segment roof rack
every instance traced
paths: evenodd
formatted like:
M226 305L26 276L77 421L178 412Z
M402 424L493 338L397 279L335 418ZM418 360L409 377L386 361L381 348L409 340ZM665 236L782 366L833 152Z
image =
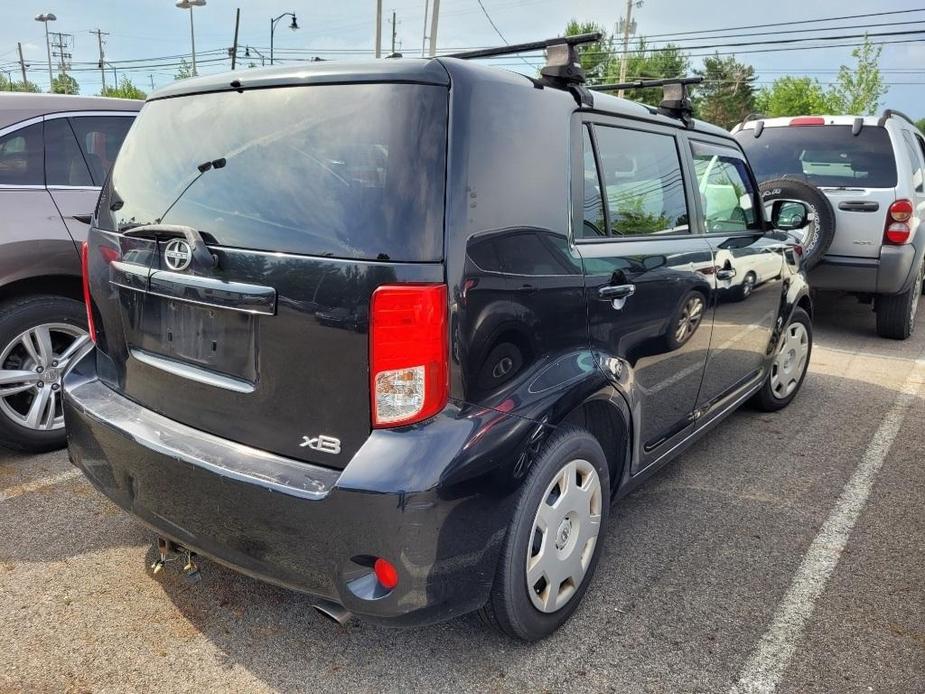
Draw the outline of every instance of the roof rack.
M915 125L915 121L904 113L894 109L886 109L878 121L878 126L883 127L888 119L894 116L897 116L904 119L911 124Z
M615 91L629 89L637 89L659 87L663 87L663 98L658 108L658 112L667 116L680 119L686 127L691 127L693 123L693 109L687 86L703 82L703 77L688 77L645 80L638 80L633 82L597 85L590 88L595 91Z

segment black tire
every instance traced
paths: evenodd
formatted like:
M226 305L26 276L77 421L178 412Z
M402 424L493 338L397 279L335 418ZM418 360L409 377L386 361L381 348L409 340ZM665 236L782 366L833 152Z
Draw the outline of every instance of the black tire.
M17 336L30 329L45 323L65 323L86 331L86 311L83 303L69 298L48 295L15 298L0 304L0 356ZM33 453L60 449L66 445L66 431L62 429L43 431L30 429L15 422L0 407L0 445L14 450ZM4 369L4 364L0 363L0 369Z
M543 446L524 481L501 554L489 599L479 613L484 623L510 636L527 641L534 641L544 638L560 627L572 614L580 603L592 579L599 557L605 535L610 502L610 481L606 458L598 441L584 429L572 426L561 426ZM533 523L547 488L568 462L581 459L588 461L597 472L601 488L600 528L590 561L580 583L566 603L555 612L542 612L535 607L528 592L526 566L527 553L533 538Z
M876 329L879 336L890 339L904 340L910 337L914 330L918 305L922 290L922 274L925 269L925 263L920 267L915 279L906 291L895 295L878 295L875 300L876 320Z
M772 381L773 367L769 372L764 384L751 400L751 405L757 409L767 412L779 411L789 405L799 392L805 379L811 357L813 341L812 324L810 316L801 308L795 308L788 326L787 330L795 323L800 323L806 331L808 339L808 350L805 357L805 362L794 389L786 397L781 397L774 392Z
M741 284L735 289L735 301L743 301L751 295L757 283L757 274L753 271L749 271L745 275Z
M667 332L665 336L665 340L668 351L676 350L687 342L699 328L707 311L707 297L701 292L692 290L683 297L669 323ZM699 313L696 321L691 318L695 304L699 305ZM677 335L683 321L687 326L687 330L682 336Z
M760 183L759 188L762 201L765 206L779 199L802 201L810 207L813 217L812 223L808 226L805 237L801 243L803 249L801 268L808 271L818 264L830 247L836 231L836 218L829 199L816 187L800 180L788 178L779 178Z

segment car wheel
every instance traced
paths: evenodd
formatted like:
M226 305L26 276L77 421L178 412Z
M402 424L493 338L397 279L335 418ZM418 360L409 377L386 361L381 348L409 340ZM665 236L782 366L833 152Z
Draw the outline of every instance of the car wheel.
M666 338L669 351L677 349L688 341L698 329L706 309L706 297L698 291L691 291L685 297L677 311L674 318L670 324Z
M896 295L877 295L876 300L876 327L878 335L885 338L904 340L911 336L914 330L916 316L923 285L923 272L925 272L925 261L919 269L916 279L907 291Z
M36 296L11 300L0 305L0 445L25 452L42 452L64 447L66 440L62 407L61 377L74 360L84 356L89 343L84 306L81 302L57 296Z
M813 338L812 333L812 323L808 314L802 308L796 308L787 327L783 332L765 383L752 402L759 409L765 411L777 411L787 406L797 395L805 378L811 355Z
M777 200L795 200L805 203L810 209L811 217L799 242L802 247L801 268L808 271L819 263L831 245L835 232L835 214L827 197L816 187L805 182L788 178L779 178L760 183L759 188L763 204L768 205Z
M750 270L743 279L742 283L738 288L736 298L738 301L742 301L749 297L753 292L757 283L757 275Z
M610 498L610 481L606 459L599 443L589 432L576 427L562 426L543 447L525 479L501 555L490 597L480 612L483 621L508 635L528 641L538 640L552 633L568 619L578 606L587 589L600 554L602 534L608 517Z

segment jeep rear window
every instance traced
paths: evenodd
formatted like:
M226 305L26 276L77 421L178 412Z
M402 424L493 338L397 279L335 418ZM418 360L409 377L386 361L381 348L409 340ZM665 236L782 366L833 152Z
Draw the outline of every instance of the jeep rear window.
M444 87L382 83L370 84L301 86L204 94L156 100L145 105L123 145L101 200L98 225L116 232L147 223L181 224L198 228L208 242L231 247L347 258L410 261L441 260L448 90Z
M766 127L759 138L754 137L754 130L743 130L735 135L744 150L758 180L766 180L787 175L801 177L818 186L877 188L891 188L897 185L896 164L888 132L882 127L864 126L858 135L852 135L852 127L848 125Z

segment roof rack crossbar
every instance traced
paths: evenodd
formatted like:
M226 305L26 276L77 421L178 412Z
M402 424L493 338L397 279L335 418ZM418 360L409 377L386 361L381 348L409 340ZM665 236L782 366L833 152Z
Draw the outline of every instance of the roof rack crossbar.
M680 85L684 86L694 84L698 84L703 81L703 77L682 77L678 78L670 78L646 80L638 80L630 82L595 85L589 88L594 91L617 91L623 89L637 89L658 87L662 87L670 85Z
M614 91L624 89L637 89L659 87L663 87L663 98L658 108L658 112L669 117L680 119L686 127L693 127L693 109L689 94L687 89L688 85L699 84L704 80L702 76L645 80L638 80L633 82L599 85L590 88L596 91Z
M598 32L593 32L570 36L558 37L537 41L461 52L449 54L440 57L447 57L463 59L473 59L508 55L545 49L552 46L563 45L572 47L601 40L602 34Z
M878 126L883 127L888 119L893 116L896 116L904 119L911 124L915 125L915 121L904 113L894 109L886 109L878 121Z

